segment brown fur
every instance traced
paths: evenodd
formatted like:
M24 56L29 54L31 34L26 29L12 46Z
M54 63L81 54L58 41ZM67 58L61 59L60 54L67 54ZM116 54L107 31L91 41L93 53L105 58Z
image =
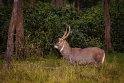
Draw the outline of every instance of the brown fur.
M61 52L62 56L66 59L70 61L70 63L75 64L80 64L78 65L83 64L81 65L88 64L96 64L94 65L99 66L104 62L102 62L105 56L105 54L104 50L101 49L97 47L92 47L81 49L83 48L71 48L68 43L65 39L59 39L59 42L55 45L55 49L57 47L58 50L61 50L63 46L64 46L63 50Z
M60 37L58 43L57 43L53 46L58 49L61 53L63 57L64 58L68 60L71 64L77 64L81 65L84 64L82 65L86 64L84 65L89 64L96 64L94 65L99 66L104 62L105 56L105 54L104 50L101 49L97 47L92 47L81 49L83 48L74 48L70 47L70 46L66 40L67 36L68 37L70 33L70 27L71 26L67 25L69 29L69 31L67 34L67 29L66 27L66 31L62 37L61 39Z

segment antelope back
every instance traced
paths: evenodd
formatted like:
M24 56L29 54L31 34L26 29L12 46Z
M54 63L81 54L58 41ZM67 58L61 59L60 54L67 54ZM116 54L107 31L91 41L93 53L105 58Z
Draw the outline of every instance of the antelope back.
M73 62L75 62L79 64L91 64L89 63L100 65L98 64L102 64L104 62L105 54L104 50L101 49L97 47L90 47L88 48L83 48L85 49L79 48L72 48L71 54L70 57L71 58Z

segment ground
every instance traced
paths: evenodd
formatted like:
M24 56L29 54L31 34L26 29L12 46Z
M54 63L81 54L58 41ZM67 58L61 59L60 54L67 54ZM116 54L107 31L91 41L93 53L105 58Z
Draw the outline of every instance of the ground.
M8 68L6 65L7 64L3 61L0 61L0 83L123 83L124 81L124 53L115 53L113 54L107 54L106 57L105 62L102 66L100 70L92 65L82 66L74 66L69 64L68 61L64 60L60 58L46 58L32 57L28 58L25 60L13 60L12 62L12 66Z

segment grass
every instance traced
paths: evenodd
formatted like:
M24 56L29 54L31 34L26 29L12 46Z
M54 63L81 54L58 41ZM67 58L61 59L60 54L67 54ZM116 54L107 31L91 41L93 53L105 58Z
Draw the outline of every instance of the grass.
M10 67L8 68L5 63L1 61L0 64L0 83L123 83L124 81L124 54L122 53L116 53L112 54L107 54L105 63L103 65L100 71L92 65L84 66L73 66L69 64L66 60L54 58L39 58L34 57L26 59L27 60L22 60L18 61L16 60L12 62L12 67Z

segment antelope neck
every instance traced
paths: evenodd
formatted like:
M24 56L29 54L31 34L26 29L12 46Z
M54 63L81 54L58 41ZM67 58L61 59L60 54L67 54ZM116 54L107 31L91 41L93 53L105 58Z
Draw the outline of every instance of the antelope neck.
M61 49L60 48L60 52L62 52L65 46L65 42L63 42L63 45Z

